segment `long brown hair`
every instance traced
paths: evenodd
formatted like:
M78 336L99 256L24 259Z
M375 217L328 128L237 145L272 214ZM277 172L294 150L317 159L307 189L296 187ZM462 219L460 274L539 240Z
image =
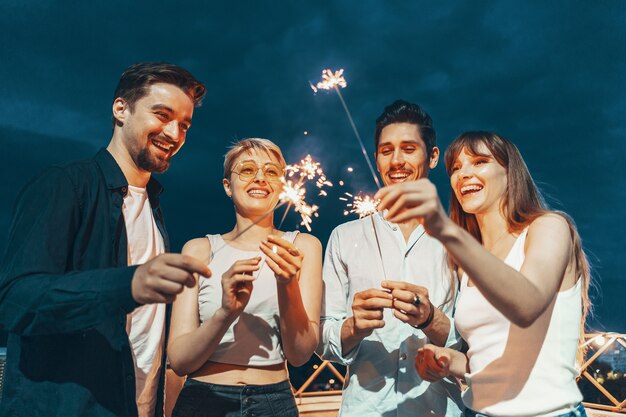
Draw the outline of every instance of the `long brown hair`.
M529 225L537 218L548 213L553 213L561 216L568 222L572 243L572 253L575 259L576 273L582 280L582 300L581 343L584 334L586 317L591 308L591 303L588 295L591 277L589 263L582 247L582 243L574 222L570 216L563 212L550 210L533 180L523 159L517 147L507 139L492 132L480 131L472 131L463 133L454 140L445 151L444 159L447 173L451 177L453 165L458 156L464 149L471 155L484 155L483 146L487 148L499 164L507 170L507 186L506 195L502 203L501 210L507 221L509 232L520 232ZM482 237L475 215L464 212L453 191L450 198L450 218L457 224L474 236L482 244Z

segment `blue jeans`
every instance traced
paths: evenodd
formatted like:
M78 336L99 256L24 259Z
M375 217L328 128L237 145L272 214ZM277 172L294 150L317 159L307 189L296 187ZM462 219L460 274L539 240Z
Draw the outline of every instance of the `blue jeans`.
M262 385L222 385L203 382L188 378L178 398L171 417L280 417L295 417L299 415L289 381L274 384Z
M578 406L573 410L567 413L558 415L552 417L587 417L585 409L582 404L578 404ZM476 412L468 408L466 408L463 415L465 417L489 417L488 415Z

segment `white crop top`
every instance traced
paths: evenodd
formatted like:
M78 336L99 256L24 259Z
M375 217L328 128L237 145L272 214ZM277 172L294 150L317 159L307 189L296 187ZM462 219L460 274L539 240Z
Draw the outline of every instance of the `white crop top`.
M463 394L463 400L466 406L478 412L494 416L552 416L569 412L583 399L575 381L578 374L575 363L580 330L581 310L581 278L572 288L559 292L553 301L537 320L529 328L521 328L512 323L487 301L475 286L468 286L468 276L464 273L455 317L455 326L469 346L468 355L470 373L465 376L469 388ZM505 260L506 264L519 271L525 258L524 247L527 229L519 236Z
M253 283L253 288L250 300L241 315L232 323L209 360L216 362L245 366L265 366L279 364L286 360L281 346L278 302L277 297L277 286L274 273L265 262L265 257L262 252L241 250L228 245L220 235L207 235L211 245L211 261L208 265L212 272L212 278L200 278L198 301L200 321L203 322L211 318L220 307L222 295L221 276L235 261L262 256L261 269L253 274L257 278ZM297 231L283 233L282 238L293 243L298 233ZM214 257L213 252L220 250Z

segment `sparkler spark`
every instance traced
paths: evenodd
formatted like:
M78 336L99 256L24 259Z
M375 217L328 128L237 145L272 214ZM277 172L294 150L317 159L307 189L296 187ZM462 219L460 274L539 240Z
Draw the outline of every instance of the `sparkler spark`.
M349 210L344 210L344 215L351 213L355 213L359 215L359 218L367 217L378 212L377 206L381 200L376 200L372 197L368 195L358 195L353 197L352 195L346 192L345 194L353 198L351 203L346 204L347 207L352 208ZM345 198L341 197L338 199L345 201L349 200Z
M335 72L329 69L322 70L322 81L318 82L315 87L312 83L308 83L316 94L319 89L329 90L334 89L340 100L353 131L358 142L371 174L378 189L382 187L381 186L375 171L369 157L368 156L365 147L349 110L338 87L344 88L348 85L343 75L343 69L340 69Z
M308 155L303 159L301 160L299 164L287 165L285 169L289 178L293 177L295 174L299 174L302 181L305 177L308 180L312 180L317 177L316 182L316 186L321 189L325 186L333 186L332 182L328 181L321 167L319 162L314 161L310 155Z
M343 76L344 69L340 69L333 73L333 71L329 69L322 70L322 81L318 82L315 86L310 82L310 86L316 94L320 89L329 90L333 89L337 87L345 88L348 84Z
M301 224L305 226L309 232L311 230L310 225L312 220L311 216L318 216L317 209L318 211L318 206L314 205L311 206L306 203L304 199L306 194L306 190L302 182L295 183L290 180L283 180L283 190L279 197L281 201L286 202L294 207L294 210L300 214L302 219Z
M319 163L313 160L312 156L308 155L300 161L300 164L286 165L286 177L291 178L297 175L299 176L298 183L288 179L283 180L283 191L279 196L280 201L289 203L288 209L283 217L283 221L289 208L293 205L295 211L299 213L302 219L301 224L311 231L310 225L312 221L312 216L319 217L317 211L319 207L316 205L309 205L305 201L306 190L304 186L306 181L315 180L316 187L320 189L319 195L326 196L327 192L321 188L325 186L333 186L332 182L328 181Z

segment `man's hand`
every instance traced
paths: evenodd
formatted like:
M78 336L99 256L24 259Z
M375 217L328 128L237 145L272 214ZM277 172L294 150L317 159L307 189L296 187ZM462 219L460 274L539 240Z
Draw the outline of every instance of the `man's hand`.
M386 308L391 308L393 303L392 296L389 292L377 289L370 289L355 294L352 306L353 318L353 334L364 337L368 336L376 329L384 327L385 323L383 319L383 310Z
M131 288L133 299L140 304L163 303L171 303L179 293L183 290L184 286L191 287L195 286L196 280L193 273L206 277L211 277L211 272L207 265L196 259L186 255L168 253L159 255L137 268L132 279Z
M393 300L394 316L404 322L414 327L423 325L429 318L434 308L429 299L428 291L426 288L406 282L398 281L383 281L380 285L384 288L390 290Z

